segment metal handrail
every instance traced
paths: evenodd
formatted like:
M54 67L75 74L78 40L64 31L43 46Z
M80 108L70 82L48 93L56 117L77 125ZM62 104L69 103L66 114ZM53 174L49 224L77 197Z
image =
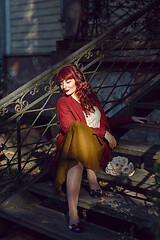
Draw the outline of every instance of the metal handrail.
M56 103L61 94L55 80L55 75L63 65L74 64L78 66L86 75L88 80L97 93L100 100L103 104L104 109L109 116L115 115L123 108L137 98L138 94L142 94L145 89L159 80L160 71L156 68L159 63L159 48L156 53L152 50L151 43L149 45L147 36L148 34L144 21L150 11L160 5L159 1L156 0L133 15L125 19L120 23L107 29L104 33L94 40L87 44L35 78L4 98L0 100L0 113L1 117L0 122L1 130L0 128L1 136L5 136L0 149L5 156L4 164L0 166L0 178L9 175L15 171L15 166L13 169L13 163L16 163L18 167L18 174L14 175L14 180L18 181L35 170L43 162L43 167L45 167L45 163L50 161L55 151L55 144L57 136L59 130L59 126L56 115ZM135 56L137 57L137 49L140 49L143 42L143 53L139 62L135 61L136 67L133 73L128 69ZM144 71L144 65L147 61L143 61L148 55L155 60L149 63L148 71ZM128 43L133 44L131 52L126 49ZM136 21L142 21L141 25L136 26ZM126 54L126 60L122 59L122 54ZM38 161L37 155L41 157L41 161ZM114 55L114 61L109 57ZM132 42L136 40L136 47ZM7 157L8 152L10 152L10 157ZM118 56L116 53L118 50ZM33 165L30 163L33 161Z
M71 63L69 62L74 62L77 58L77 56L85 55L86 54L93 49L97 47L98 48L103 40L112 35L121 29L124 28L142 16L149 10L150 10L159 4L159 0L156 0L152 2L152 3L140 10L132 16L131 16L115 26L113 26L109 29L108 29L100 36L94 40L93 40L67 57L61 61L45 71L33 79L16 90L4 98L0 100L0 106L3 107L18 97L22 96L26 89L31 90L35 85L35 87L47 78L54 72L58 72L60 68L64 65Z

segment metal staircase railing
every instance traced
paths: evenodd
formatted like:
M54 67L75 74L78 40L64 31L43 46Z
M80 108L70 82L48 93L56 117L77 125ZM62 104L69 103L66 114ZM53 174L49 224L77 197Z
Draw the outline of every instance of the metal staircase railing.
M159 1L156 0L116 25L114 25L97 38L72 54L51 68L47 70L29 82L13 92L4 98L0 100L0 141L1 145L0 150L0 187L3 193L5 188L9 184L13 185L27 176L31 179L33 174L39 173L41 169L47 167L55 151L55 144L57 136L59 130L59 126L56 115L56 102L61 95L59 87L56 83L55 75L63 65L74 64L78 66L85 74L88 80L98 95L108 116L118 114L119 110L134 101L137 97L159 81L160 73L159 66L160 62L159 53L160 53L159 42L148 41L153 34L159 34L154 28L154 33L148 28L147 21L150 14L153 15L151 19L159 21L159 15L154 15L154 13L160 5Z
M75 38L78 40L87 40L85 41L91 40L97 37L103 33L106 29L108 29L114 25L116 25L131 16L139 10L142 9L150 3L153 1L151 0L126 0L128 1L120 0L82 0L81 3L81 10L79 26Z

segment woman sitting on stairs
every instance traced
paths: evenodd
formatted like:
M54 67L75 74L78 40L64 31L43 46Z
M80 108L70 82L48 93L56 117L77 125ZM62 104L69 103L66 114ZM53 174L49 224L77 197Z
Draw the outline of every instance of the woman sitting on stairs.
M96 95L92 90L87 81L83 73L74 65L68 65L70 66L65 66L57 73L57 79L60 84L60 88L64 93L66 95L59 99L57 103L57 114L61 129L57 142L57 147L56 154L51 164L50 170L51 174L55 179L55 186L56 192L60 193L62 190L62 186L66 183L67 196L69 212L69 230L76 232L83 232L83 225L78 216L77 206L82 177L83 170L86 169L87 177L90 189L90 196L94 198L100 197L102 194L101 188L97 180L96 173L100 165L105 166L111 159L111 150L117 146L117 141L111 133L111 129L133 121L143 123L148 120L144 118L131 116L107 118L103 109Z

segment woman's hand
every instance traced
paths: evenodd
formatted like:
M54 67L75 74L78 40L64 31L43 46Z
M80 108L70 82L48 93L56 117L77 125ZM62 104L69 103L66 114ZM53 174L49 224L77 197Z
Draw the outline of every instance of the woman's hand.
M142 117L132 116L133 123L134 122L143 123L141 124L148 122L148 120L147 119Z
M106 131L104 138L109 142L109 147L112 149L116 147L117 146L117 142L115 138L114 137L110 132Z

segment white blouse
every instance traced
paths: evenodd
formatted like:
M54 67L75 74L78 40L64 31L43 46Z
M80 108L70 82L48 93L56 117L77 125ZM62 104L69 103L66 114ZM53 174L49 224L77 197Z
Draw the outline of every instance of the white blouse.
M83 112L85 116L87 124L89 127L98 128L100 128L100 122L101 114L99 110L95 105L94 108L95 112L92 113L92 112L88 115L84 112Z

